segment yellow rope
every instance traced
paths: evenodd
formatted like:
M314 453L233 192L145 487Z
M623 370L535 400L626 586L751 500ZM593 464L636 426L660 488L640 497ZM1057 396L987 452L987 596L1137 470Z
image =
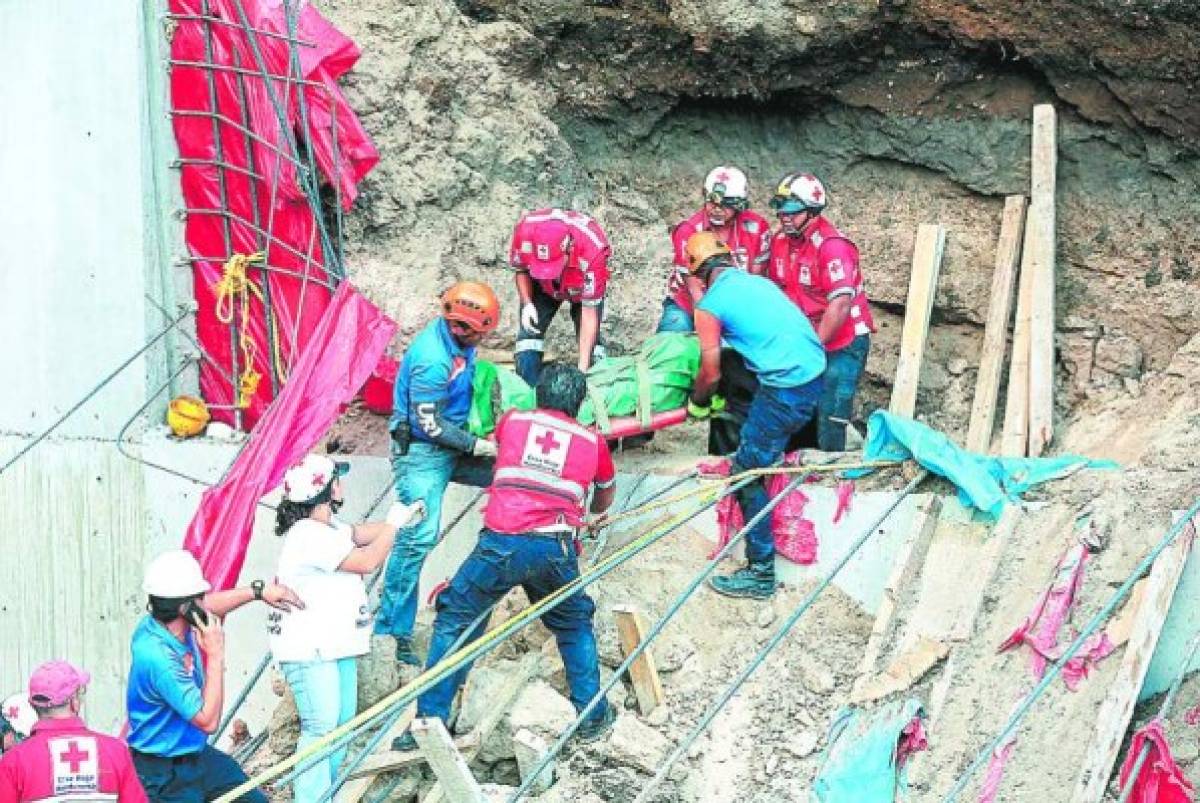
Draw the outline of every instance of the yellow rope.
M850 463L836 463L790 466L781 466L747 470L728 477L709 476L699 475L697 479L718 482L724 486L750 477L770 475L831 472L846 470L885 468L900 466L902 462L890 461L861 461ZM638 517L657 509L673 505L710 489L712 485L703 485L673 496L651 502L598 520L593 524L592 529L600 529L626 519Z
M222 277L212 287L217 297L215 315L220 322L233 325L238 329L238 344L242 353L243 370L238 382L237 408L248 408L262 378L261 373L256 371L253 366L257 350L256 344L248 331L250 296L254 294L265 307L264 291L250 279L247 273L248 266L263 264L265 257L261 251L250 254L234 254L224 265ZM268 329L272 334L272 359L280 382L286 381L286 369L283 362L279 340L278 327L268 324ZM235 311L239 305L241 314L241 324L238 328L235 323Z

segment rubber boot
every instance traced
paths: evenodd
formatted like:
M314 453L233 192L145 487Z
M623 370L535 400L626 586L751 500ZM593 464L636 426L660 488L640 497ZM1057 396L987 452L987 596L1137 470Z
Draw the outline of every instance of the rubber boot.
M729 597L761 599L769 599L775 593L776 583L773 563L751 564L729 575L712 577L709 581L710 587L716 592Z
M606 704L603 715L586 720L576 731L572 738L579 743L589 743L599 740L613 728L617 718L617 713L611 705Z

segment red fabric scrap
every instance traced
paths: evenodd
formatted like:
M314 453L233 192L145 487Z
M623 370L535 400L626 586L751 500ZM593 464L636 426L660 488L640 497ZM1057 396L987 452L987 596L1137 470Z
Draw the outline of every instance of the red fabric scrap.
M1200 723L1200 704L1197 705L1187 710L1182 718L1187 725L1194 727Z
M1031 670L1036 677L1041 678L1049 661L1054 660L1058 645L1058 635L1069 614L1084 577L1084 570L1089 554L1084 545L1075 545L1066 551L1058 563L1053 581L1040 597L1032 612L1024 621L998 648L1002 652L1021 644L1031 647Z
M979 803L994 803L1002 780L1005 767L1012 755L1016 743L1015 738L1010 738L994 750L983 780L980 791Z
M1070 691L1077 691L1082 682L1090 675L1090 671L1102 660L1115 651L1116 647L1111 640L1106 630L1091 635L1084 643L1078 653L1064 664L1062 671L1063 680Z
M728 458L718 458L713 460L701 461L697 463L697 470L701 476L729 477L731 472L731 460Z
M818 543L814 523L804 516L805 507L810 500L801 490L797 489L790 492L772 511L771 520L772 531L777 552L790 561L803 565L811 565L817 561ZM788 482L788 478L781 475L771 478L782 482L768 482L768 491L772 497L776 496Z
M281 482L285 472L313 448L335 419L341 404L354 396L385 351L396 330L396 324L354 289L350 282L342 282L316 327L282 391L250 434L248 442L220 483L206 491L188 529L183 546L197 556L207 580L219 590L233 588L243 565L258 501Z
M1160 720L1155 719L1135 733L1125 757L1119 776L1119 786L1124 789L1142 746L1148 742L1151 746L1148 757L1133 785L1130 803L1191 803L1195 800L1194 789L1174 760Z
M855 490L855 483L851 480L843 480L838 483L836 490L837 502L837 507L832 520L835 524L839 522L844 515L849 512Z
M895 762L897 769L902 769L910 758L915 754L928 749L928 740L924 725L923 716L917 716L904 728L898 741L896 751Z
M707 556L711 561L730 541L735 533L739 531L744 527L745 521L742 509L735 496L731 494L721 498L716 505L716 512L718 527L718 541L712 552Z

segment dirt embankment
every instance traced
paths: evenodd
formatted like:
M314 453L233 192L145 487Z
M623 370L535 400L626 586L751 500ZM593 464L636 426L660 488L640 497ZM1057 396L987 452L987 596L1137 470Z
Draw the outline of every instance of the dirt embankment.
M1053 102L1059 107L1059 292L1061 412L1065 418L1137 393L1200 325L1196 282L1200 175L1195 104L1184 102L1196 80L1197 12L1188 4L1163 2L1000 4L825 2L802 9L711 1L597 3L418 0L322 0L322 7L365 51L347 90L383 155L349 221L349 254L355 280L403 324L398 350L432 311L435 291L459 277L485 278L501 288L505 320L492 346L511 346L516 298L503 259L512 224L522 210L553 203L587 209L599 218L614 241L614 276L604 331L619 351L636 345L654 329L669 256L668 227L698 206L698 185L709 166L728 161L747 169L758 208L781 173L802 165L825 177L833 199L828 216L858 242L880 325L860 403L860 416L887 400L917 224L946 224L948 240L919 412L953 433L964 427L984 318L1003 195L1028 190L1028 112L1035 102ZM560 321L551 340L563 347L568 326Z

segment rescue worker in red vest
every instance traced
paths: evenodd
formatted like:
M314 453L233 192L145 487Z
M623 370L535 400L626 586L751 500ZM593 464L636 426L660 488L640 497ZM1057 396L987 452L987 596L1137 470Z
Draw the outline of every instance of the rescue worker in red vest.
M517 373L531 386L537 384L543 358L545 332L563 301L568 303L578 339L578 368L586 372L593 362L607 356L599 335L609 274L608 262L611 250L606 234L593 218L578 211L548 208L534 211L522 216L515 227L510 248L510 264L516 271L515 281L520 303L518 332L514 352Z
M731 473L770 466L781 458L788 440L810 421L820 397L826 361L824 350L808 320L769 279L736 269L728 248L710 231L693 235L686 244L690 272L701 281L704 293L696 308L695 321L701 348L701 363L688 406L690 416L701 419L711 416L710 405L721 374L721 344L723 340L742 357L758 384L740 432L739 445L732 459ZM722 595L766 599L775 593L774 542L769 515L748 532L745 544L748 565L728 576L713 577L709 584ZM769 500L761 478L737 492L747 521L759 513Z
M822 182L810 173L792 172L782 178L770 203L780 222L780 229L771 240L769 276L807 316L826 350L828 359L823 392L817 411L817 445L823 451L843 451L854 400L870 349L870 335L876 330L865 291L857 247L821 214L829 200Z
M536 410L506 412L496 428L498 455L478 544L437 599L438 610L426 667L434 667L471 623L515 586L520 585L533 604L579 577L575 545L576 530L585 524L585 508L589 487L596 486L589 510L601 514L613 503L615 468L605 440L577 423L575 417L586 395L586 378L575 366L547 364L536 387ZM564 666L572 702L579 711L598 693L600 680L597 647L593 629L594 603L585 592L578 591L544 614L542 621L555 635ZM419 697L417 717L449 718L451 703L470 667L461 668ZM577 733L583 742L597 738L609 729L617 716L603 700ZM394 741L393 749L406 750L416 746L410 733Z
M148 798L140 783L128 748L121 740L89 730L79 716L90 675L65 661L50 661L34 670L29 682L29 700L38 717L30 737L5 753L0 762L0 803L23 803L35 801L115 801L119 803L145 803Z
M668 296L663 302L663 311L656 332L690 332L694 331L693 310L701 291L697 282L688 280L686 243L693 234L703 231L711 231L729 246L734 263L740 268L760 275L766 271L770 239L770 227L766 219L749 208L748 179L742 170L732 166L718 166L708 173L703 184L703 207L674 228L671 233L675 266L668 281Z

